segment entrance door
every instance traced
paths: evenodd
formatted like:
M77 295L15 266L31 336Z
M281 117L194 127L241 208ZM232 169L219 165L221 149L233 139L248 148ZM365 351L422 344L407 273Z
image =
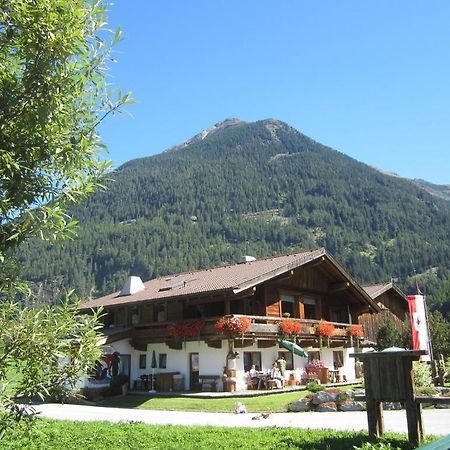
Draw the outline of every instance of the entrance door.
M190 353L190 389L193 390L198 390L199 388L199 353Z

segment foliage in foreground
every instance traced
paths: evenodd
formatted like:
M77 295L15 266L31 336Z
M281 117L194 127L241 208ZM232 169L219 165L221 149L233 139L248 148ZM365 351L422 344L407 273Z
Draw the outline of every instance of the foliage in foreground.
M96 128L108 114L118 111L121 106L130 101L128 95L113 94L106 82L105 71L111 48L120 39L120 30L110 39L104 39L106 4L100 0L0 0L0 293L0 435L21 419L27 410L19 402L34 397L60 396L92 365L99 354L97 346L97 316L89 318L78 316L68 303L60 307L21 310L16 303L27 290L26 284L18 280L20 266L11 253L32 236L49 241L73 236L76 222L68 215L68 206L78 203L100 185L101 176L107 171L109 163L100 159L99 151L102 147Z
M100 357L97 329L99 311L90 316L77 314L73 306L67 302L63 305L33 309L27 308L21 309L18 305L3 301L0 305L0 436L19 420L27 409L23 401L35 398L63 398L70 394L77 381L91 369L94 361Z
M6 450L14 450L26 448L32 450L57 449L61 450L114 449L213 449L262 449L347 450L362 446L369 439L366 432L340 432L329 430L312 430L273 428L252 429L246 428L205 427L151 426L140 423L128 423L112 424L104 422L81 423L64 421L39 420L30 440L24 435L17 431L2 442L2 448ZM387 434L383 442L392 446L391 448L408 450L414 448L407 441L406 436Z

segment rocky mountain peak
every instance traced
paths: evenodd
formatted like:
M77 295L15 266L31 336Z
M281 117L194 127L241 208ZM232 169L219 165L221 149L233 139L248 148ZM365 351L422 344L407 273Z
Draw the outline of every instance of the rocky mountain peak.
M239 124L246 123L237 118L227 118L203 130L190 139L180 144L178 144L166 150L166 152L175 151L186 147L191 144L195 142L200 141L213 134L226 128Z

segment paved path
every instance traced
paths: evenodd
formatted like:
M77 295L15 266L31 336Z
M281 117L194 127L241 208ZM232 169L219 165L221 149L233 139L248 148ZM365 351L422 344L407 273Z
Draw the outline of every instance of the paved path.
M365 412L320 413L316 412L288 413L275 413L266 419L254 420L255 413L240 414L226 413L164 411L101 407L78 405L43 404L35 407L44 417L63 420L86 421L97 421L102 420L111 422L130 421L137 421L149 424L168 425L190 425L240 427L288 427L343 430L360 430L367 431L367 417ZM450 409L428 409L423 411L425 434L442 435L450 434ZM385 430L400 433L407 433L406 413L403 409L399 411L384 411Z

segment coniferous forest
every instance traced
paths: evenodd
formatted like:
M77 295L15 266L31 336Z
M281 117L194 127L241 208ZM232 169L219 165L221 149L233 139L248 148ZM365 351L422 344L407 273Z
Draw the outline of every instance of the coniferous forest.
M17 256L25 265L23 276L33 281L44 301L54 301L63 287L72 287L83 296L97 296L120 289L126 277L131 274L147 279L166 274L236 262L244 254L262 257L324 246L360 283L389 281L392 277L406 293L418 286L428 294L431 307L450 317L450 203L445 196L434 195L424 184L386 174L314 141L280 121L266 120L253 123L230 120L219 124L184 144L170 149L159 155L130 161L114 171L106 182L107 190L94 193L84 204L73 209L72 213L79 222L78 237L58 244L31 240L23 244Z

